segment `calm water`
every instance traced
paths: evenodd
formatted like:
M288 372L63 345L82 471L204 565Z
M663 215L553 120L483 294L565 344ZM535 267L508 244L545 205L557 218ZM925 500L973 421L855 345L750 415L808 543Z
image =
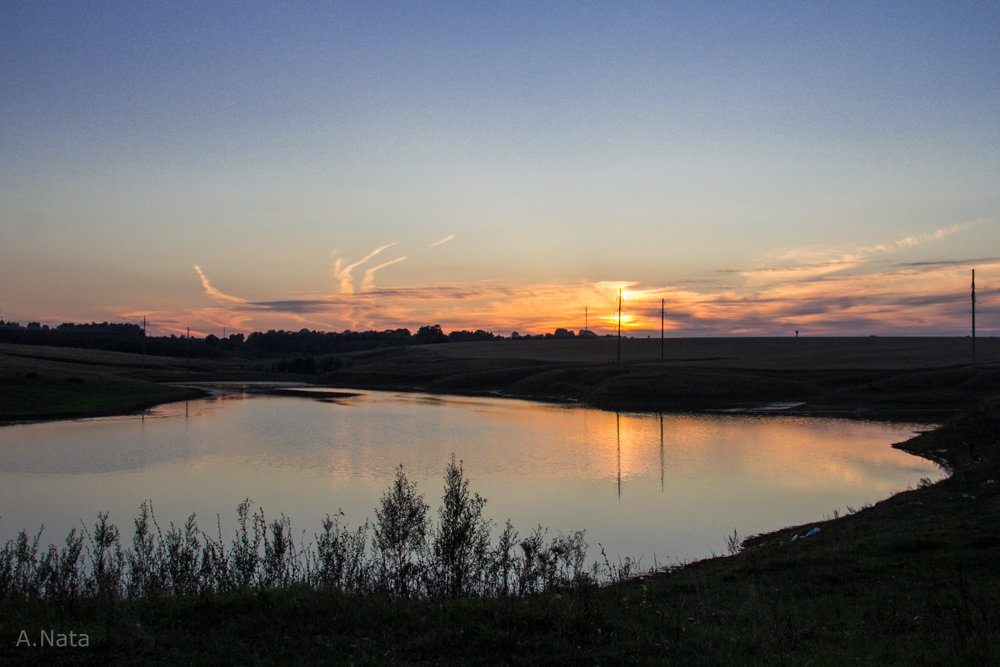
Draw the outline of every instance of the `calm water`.
M227 541L235 531L237 504L248 496L272 518L283 512L311 539L325 514L342 509L352 527L367 519L401 463L435 513L440 501L444 468L453 452L462 460L472 488L487 499L486 513L499 524L509 517L523 535L540 522L554 533L586 528L591 561L600 555L599 542L613 560L622 554L642 558L642 564L682 562L726 551L724 537L736 529L741 536L813 520L887 497L927 477L938 480L944 473L934 464L889 447L912 436L918 426L773 416L698 416L615 413L510 400L367 392L353 397L303 398L231 393L208 399L157 407L144 415L0 427L0 537L6 540L23 527L35 531L44 523L43 544L60 541L82 519L90 526L99 510L108 510L128 543L139 503L150 497L162 527L197 512L200 526L214 535L219 514Z

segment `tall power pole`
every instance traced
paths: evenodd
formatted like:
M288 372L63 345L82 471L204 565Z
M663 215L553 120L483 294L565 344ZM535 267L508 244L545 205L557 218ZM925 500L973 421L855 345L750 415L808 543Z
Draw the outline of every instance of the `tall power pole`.
M972 363L974 367L976 364L976 324L975 320L976 308L975 281L975 270L972 268L971 275L971 323L972 345Z
M661 337L660 356L662 362L665 358L664 341L664 315L665 299L661 298Z
M622 340L621 335L622 299L622 291L620 287L617 300L618 302L618 332L617 355L617 361L618 365L621 365L621 344Z

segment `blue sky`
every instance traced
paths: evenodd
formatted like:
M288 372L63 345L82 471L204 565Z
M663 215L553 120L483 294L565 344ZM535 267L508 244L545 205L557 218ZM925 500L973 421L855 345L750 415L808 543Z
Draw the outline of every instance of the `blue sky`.
M1000 2L579 3L136 3L7 1L0 14L0 319L49 321L150 319L164 330L353 329L424 325L525 331L580 327L583 307L610 318L618 287L626 289L634 329L652 326L648 310L665 298L675 335L807 332L853 334L965 333L969 268L978 268L982 330L996 332L994 288L1000 269Z

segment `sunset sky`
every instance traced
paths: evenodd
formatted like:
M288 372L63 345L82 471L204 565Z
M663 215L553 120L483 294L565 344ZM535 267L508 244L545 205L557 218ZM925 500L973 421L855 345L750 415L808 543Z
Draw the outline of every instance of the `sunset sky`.
M150 321L152 334L292 329L482 328L501 334L583 328L586 307L593 331L610 333L618 288L623 288L628 326L637 336L659 331L662 298L669 335L965 335L969 328L969 269L976 268L980 334L1000 331L1000 2L227 2L61 2L6 0L0 4L0 319L24 322Z

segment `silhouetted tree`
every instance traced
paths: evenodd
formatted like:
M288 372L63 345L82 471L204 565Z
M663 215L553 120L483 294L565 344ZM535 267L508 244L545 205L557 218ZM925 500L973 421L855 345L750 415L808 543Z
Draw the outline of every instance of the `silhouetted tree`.
M475 332L466 330L458 331L453 331L448 334L448 340L452 342L480 341L491 340L495 337L494 334L485 331L481 329L477 329Z
M443 343L448 342L448 338L442 331L441 326L436 324L421 327L418 331L414 338L416 344L426 344Z

